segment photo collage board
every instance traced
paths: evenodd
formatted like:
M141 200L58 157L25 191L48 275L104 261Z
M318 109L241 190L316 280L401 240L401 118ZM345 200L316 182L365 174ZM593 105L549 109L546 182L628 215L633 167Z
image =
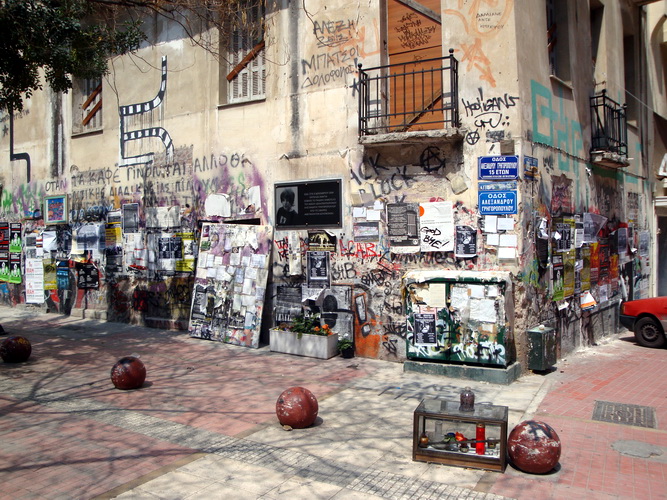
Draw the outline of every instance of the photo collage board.
M189 336L257 348L259 344L261 321L268 275L273 230L272 226L263 226L210 223L203 223L199 248L199 255L196 269L189 329Z

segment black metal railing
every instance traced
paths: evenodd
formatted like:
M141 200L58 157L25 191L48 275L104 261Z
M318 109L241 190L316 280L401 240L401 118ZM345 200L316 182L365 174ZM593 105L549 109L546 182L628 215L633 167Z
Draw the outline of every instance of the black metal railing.
M622 106L606 95L606 89L599 94L591 97L592 129L592 143L591 150L594 152L609 152L616 153L623 156L627 156L628 151L627 138L627 129L626 106Z
M359 136L398 132L439 129L459 126L458 97L458 62L450 49L449 56L364 69L359 64Z

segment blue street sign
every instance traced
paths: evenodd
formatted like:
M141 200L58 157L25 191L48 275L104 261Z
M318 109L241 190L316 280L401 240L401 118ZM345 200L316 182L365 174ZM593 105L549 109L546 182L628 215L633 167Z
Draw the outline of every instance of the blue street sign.
M486 156L478 158L478 169L479 179L495 180L496 179L518 179L519 164L519 160L518 156Z
M481 189L478 193L478 203L480 215L505 215L517 213L517 194L516 190L485 190Z

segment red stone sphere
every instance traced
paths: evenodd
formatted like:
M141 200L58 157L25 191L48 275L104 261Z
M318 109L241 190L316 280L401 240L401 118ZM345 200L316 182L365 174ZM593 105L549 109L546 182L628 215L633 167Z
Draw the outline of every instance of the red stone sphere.
M529 473L542 474L551 471L558 463L561 453L561 441L555 430L544 422L532 420L520 422L510 433L507 444L508 454L511 461L517 468Z
M279 397L276 404L276 414L281 425L286 425L296 429L306 428L314 423L318 413L318 403L316 398L309 390L302 387L293 387L284 391Z
M7 363L18 363L26 361L30 356L32 350L30 341L24 337L20 336L10 336L3 340L0 346L0 357Z
M128 356L122 358L115 363L111 370L111 379L114 385L118 389L127 390L140 388L144 383L146 376L146 369L144 363L136 357L132 356Z

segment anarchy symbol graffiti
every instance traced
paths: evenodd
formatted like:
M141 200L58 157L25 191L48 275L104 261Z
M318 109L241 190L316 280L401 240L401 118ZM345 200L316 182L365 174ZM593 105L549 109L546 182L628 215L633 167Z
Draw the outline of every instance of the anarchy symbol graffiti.
M420 163L425 172L430 172L428 173L436 172L441 169L444 169L445 165L445 159L443 158L442 151L438 147L432 146L428 146L422 153L420 157Z
M479 132L477 131L470 131L466 136L466 141L469 145L473 145L477 143L479 141L480 137Z

